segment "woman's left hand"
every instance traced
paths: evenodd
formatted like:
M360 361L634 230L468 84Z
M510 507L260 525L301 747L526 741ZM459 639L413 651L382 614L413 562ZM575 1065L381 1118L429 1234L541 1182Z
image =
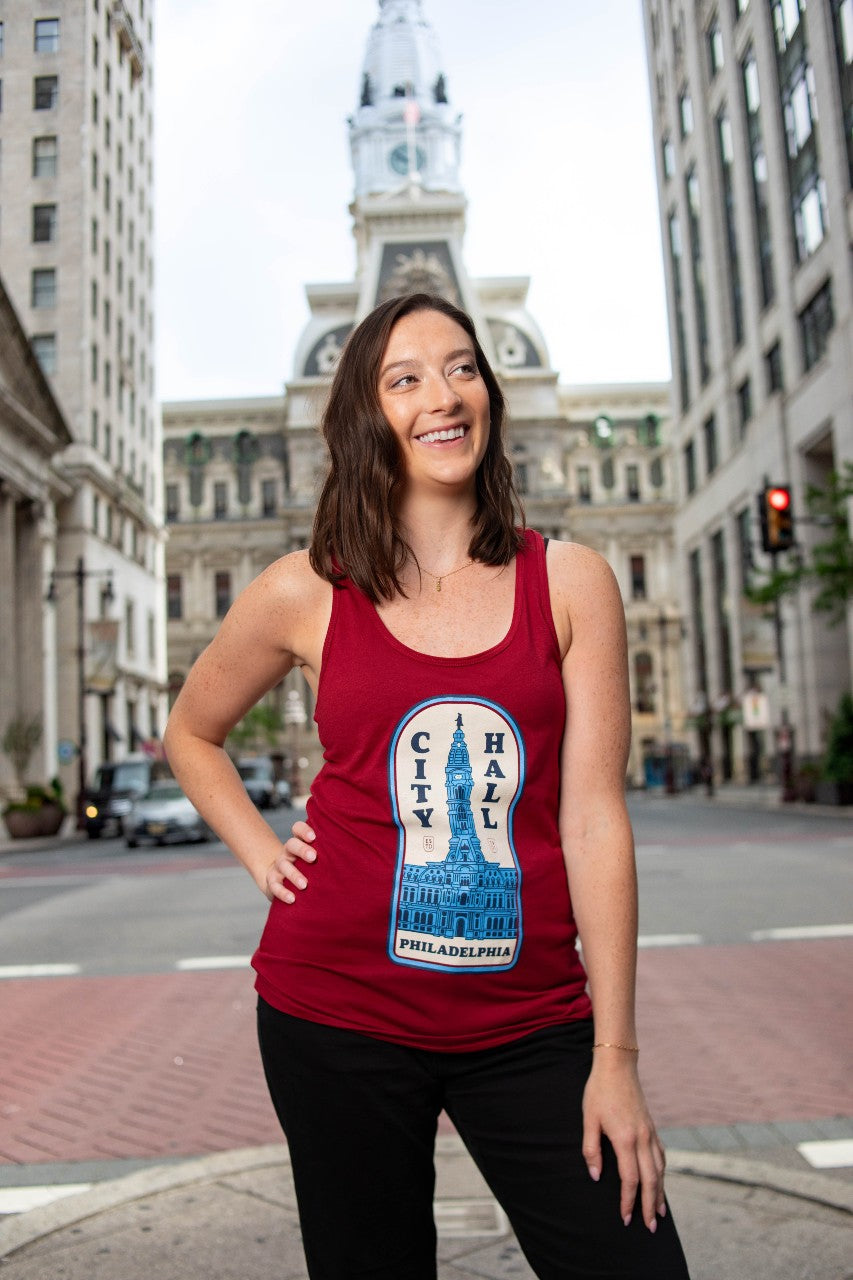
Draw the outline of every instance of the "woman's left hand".
M665 1215L664 1178L665 1154L647 1107L638 1076L636 1062L624 1050L607 1048L596 1051L583 1099L584 1136L582 1149L591 1177L598 1182L602 1169L601 1136L606 1135L615 1151L621 1183L620 1212L626 1226L630 1223L639 1189L644 1222L652 1233L656 1230L658 1214Z

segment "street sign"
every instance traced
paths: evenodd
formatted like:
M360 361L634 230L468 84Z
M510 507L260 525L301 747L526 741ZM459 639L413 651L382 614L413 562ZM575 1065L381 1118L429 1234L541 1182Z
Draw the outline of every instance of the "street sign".
M67 764L72 762L75 758L77 754L77 746L72 740L62 739L58 742L57 749L57 755L60 764Z

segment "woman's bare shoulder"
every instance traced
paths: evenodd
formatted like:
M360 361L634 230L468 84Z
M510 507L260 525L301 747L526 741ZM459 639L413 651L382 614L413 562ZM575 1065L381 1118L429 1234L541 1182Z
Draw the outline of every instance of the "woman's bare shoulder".
M610 565L602 555L588 546L574 542L562 542L551 538L547 548L547 564L549 584L552 590L569 600L584 596L590 592L612 591L616 586L615 576Z

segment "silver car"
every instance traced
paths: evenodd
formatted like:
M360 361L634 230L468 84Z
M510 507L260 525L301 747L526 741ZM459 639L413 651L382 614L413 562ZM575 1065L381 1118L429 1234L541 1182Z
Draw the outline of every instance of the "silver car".
M145 840L161 845L167 842L202 841L208 839L211 833L206 823L174 780L161 780L153 784L148 792L135 802L131 811L122 821L126 845L132 849Z

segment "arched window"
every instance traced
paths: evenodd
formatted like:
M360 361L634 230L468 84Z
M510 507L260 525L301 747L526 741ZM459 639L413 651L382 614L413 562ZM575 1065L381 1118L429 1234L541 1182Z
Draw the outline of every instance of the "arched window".
M652 680L653 666L651 653L644 651L639 651L634 658L634 673L635 705L637 712L653 714L655 710L654 685Z

